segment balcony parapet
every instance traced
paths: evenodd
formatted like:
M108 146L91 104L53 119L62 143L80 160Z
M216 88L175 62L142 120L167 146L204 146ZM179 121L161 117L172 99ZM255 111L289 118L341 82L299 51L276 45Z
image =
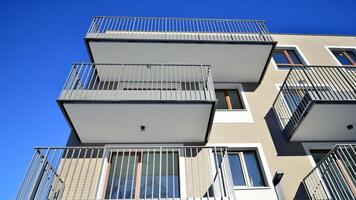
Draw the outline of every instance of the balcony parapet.
M96 16L93 19L86 35L86 39L106 39L129 40L159 40L164 41L168 40L172 41L205 41L228 42L255 42L270 43L274 41L269 33L263 20L249 20L227 19L190 18L170 18L148 17L134 17L112 16Z
M291 68L287 75L273 104L273 109L283 132L289 139L297 127L310 108L312 103L329 104L356 104L356 68L352 67L336 66L303 66L301 67L295 67Z
M161 102L165 101L190 102L212 102L216 100L212 77L209 65L192 65L158 64L97 64L75 63L72 67L59 97L58 101L110 101L114 102L119 101L148 101Z
M355 165L356 155L355 151L356 149L356 145L336 145L315 167L303 180L304 185L309 195L309 199L331 199L335 200L348 199L356 199L356 163Z
M235 196L227 153L227 147L182 146L124 147L92 147L40 147L36 149L15 199L141 199L145 198L156 199L208 199L212 198L219 199L234 200Z

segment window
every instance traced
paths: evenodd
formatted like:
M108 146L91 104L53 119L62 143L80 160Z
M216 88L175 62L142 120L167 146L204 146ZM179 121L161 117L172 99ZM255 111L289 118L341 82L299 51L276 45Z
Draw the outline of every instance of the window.
M238 90L236 89L229 90L225 89L223 90L216 90L216 96L218 100L217 107L217 109L226 109L230 110L235 109L245 109L242 99Z
M356 55L355 50L349 50L346 49L342 50L331 50L331 51L333 54L342 65L349 66L356 66Z
M231 170L234 186L260 187L266 186L266 185L259 161L257 154L255 151L248 151L238 152L234 151L228 153L228 158Z
M311 154L316 164L318 164L330 151L330 149L317 149L313 150L310 150L310 154Z
M144 152L146 153L113 153L110 163L111 164L105 196L106 199L121 199L128 198L132 199L147 198L157 198L160 196L163 198L178 198L180 195L179 184L179 164L178 153L170 152L165 153L165 152L158 153L149 152L151 153ZM161 181L161 187L158 186Z
M295 66L302 66L303 64L303 63L296 50L292 49L277 49L273 52L273 56L272 54L274 60L277 65L277 67L282 69L285 68L285 69L288 68Z

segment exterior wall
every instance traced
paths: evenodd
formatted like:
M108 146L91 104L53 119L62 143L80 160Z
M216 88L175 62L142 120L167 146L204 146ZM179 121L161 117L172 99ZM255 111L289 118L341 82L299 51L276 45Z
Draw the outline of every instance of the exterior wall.
M284 70L277 70L273 58L269 65L264 78L260 85L254 84L243 84L244 92L250 108L253 117L254 123L214 123L210 138L209 143L220 143L237 144L260 143L266 156L269 168L272 175L278 170L282 170L285 173L280 184L286 199L307 199L302 183L303 178L311 171L312 167L310 159L303 149L302 143L296 142L290 142L285 139L282 133L278 123L271 108L278 92L276 84L282 84L286 76L288 71ZM288 46L297 47L301 54L306 58L307 64L314 65L339 65L339 64L325 46L340 47L352 47L356 48L356 37L336 36L291 35L273 35L274 39L278 41L277 46ZM254 191L249 194L256 194Z

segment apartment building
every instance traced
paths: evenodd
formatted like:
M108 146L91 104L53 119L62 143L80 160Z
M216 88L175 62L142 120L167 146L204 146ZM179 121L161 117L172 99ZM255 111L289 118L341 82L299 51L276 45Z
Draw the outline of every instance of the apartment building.
M86 63L73 63L57 101L72 130L66 147L37 147L15 198L21 199L247 199L355 199L356 195L356 69L356 36L270 34L264 21L253 20L157 18L130 17L94 17L84 39L91 60Z

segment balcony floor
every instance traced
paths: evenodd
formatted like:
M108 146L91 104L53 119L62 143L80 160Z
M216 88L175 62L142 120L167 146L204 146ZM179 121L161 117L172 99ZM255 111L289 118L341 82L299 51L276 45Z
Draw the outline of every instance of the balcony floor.
M315 101L310 104L306 114L303 119L302 118L294 132L291 136L291 141L356 141L356 101L351 101L342 103L332 102L317 102ZM352 130L348 130L346 127L351 124L355 127Z
M214 82L260 82L266 69L270 56L272 50L275 44L273 42L267 43L250 42L238 43L222 42L216 43L204 42L168 41L164 42L156 41L142 41L138 40L134 42L130 42L126 41L109 39L93 40L87 38L87 46L93 62L98 63L165 63L188 64L208 64L212 66L211 70L214 75Z
M194 142L200 143L206 141L208 131L211 121L213 103L176 103L172 102L152 103L148 103L140 102L139 104L134 102L122 103L99 103L63 102L62 108L65 112L67 118L71 123L82 143L171 143ZM145 130L141 132L141 126L145 126Z

